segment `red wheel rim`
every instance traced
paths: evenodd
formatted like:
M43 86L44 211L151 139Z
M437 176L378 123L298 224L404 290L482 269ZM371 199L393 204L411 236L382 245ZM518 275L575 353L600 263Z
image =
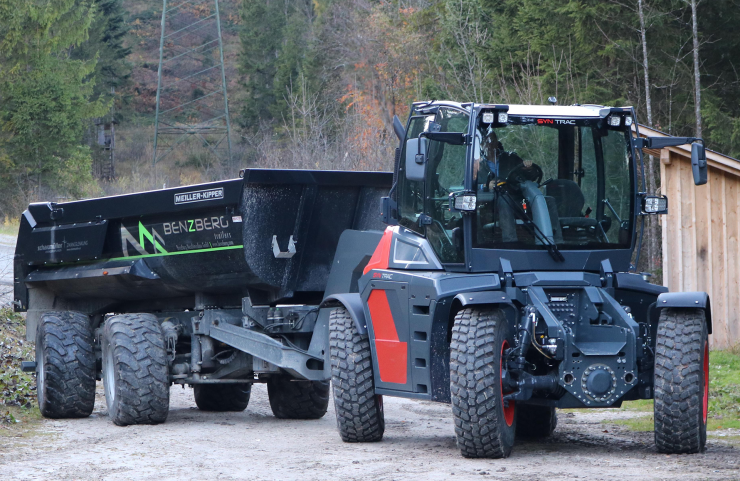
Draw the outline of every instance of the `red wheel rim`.
M510 400L508 404L508 408L504 402L503 381L502 374L503 370L504 354L505 349L509 348L509 343L505 340L502 345L501 351L500 364L500 374L501 396L502 408L504 415L504 419L508 427L512 425L514 421L515 411L515 402Z
M708 342L705 342L704 353L703 367L704 375L704 385L703 408L703 421L705 425L707 423L708 413L709 382L709 357Z

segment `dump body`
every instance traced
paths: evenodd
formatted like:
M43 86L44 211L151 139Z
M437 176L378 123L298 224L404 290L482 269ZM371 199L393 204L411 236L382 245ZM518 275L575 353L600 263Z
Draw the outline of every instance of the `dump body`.
M177 308L194 308L196 294L219 297L224 304L239 306L242 298L249 295L255 303L268 303L283 300L321 301L337 244L344 229L382 230L378 209L380 197L388 192L392 179L391 173L247 169L239 179L142 193L63 203L33 203L22 217L15 259L15 301L18 310L44 310L60 303L91 315L109 312Z

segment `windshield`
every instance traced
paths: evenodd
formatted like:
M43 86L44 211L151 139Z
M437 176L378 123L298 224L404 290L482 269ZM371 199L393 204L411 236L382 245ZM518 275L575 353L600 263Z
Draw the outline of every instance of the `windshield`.
M473 233L473 247L505 249L551 248L553 244L562 249L630 248L632 236L632 175L628 131L607 128L601 119L582 119L572 120L511 117L505 127L495 128L485 125L478 126L473 147L473 164L477 204Z

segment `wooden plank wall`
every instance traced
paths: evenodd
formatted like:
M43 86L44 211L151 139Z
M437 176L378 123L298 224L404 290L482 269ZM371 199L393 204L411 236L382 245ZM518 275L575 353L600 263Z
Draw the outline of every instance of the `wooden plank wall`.
M707 185L694 187L689 155L665 149L661 153L661 168L662 190L669 198L669 213L662 218L663 234L663 283L672 291L705 291L709 293L712 307L713 331L710 341L713 348L722 349L740 343L740 252L738 242L740 235L740 179L737 172L716 164L710 164Z

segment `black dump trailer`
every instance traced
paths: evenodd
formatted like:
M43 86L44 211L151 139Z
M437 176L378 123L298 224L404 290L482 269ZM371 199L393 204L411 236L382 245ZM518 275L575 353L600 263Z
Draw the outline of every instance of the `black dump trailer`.
M22 216L14 264L16 311L27 311L27 338L37 342L36 360L24 366L37 372L39 406L44 416L58 418L87 416L93 410L95 379L103 378L110 417L119 425L163 422L167 416L170 383L194 386L196 403L202 410L245 410L253 382L266 382L274 415L283 418L316 418L324 415L328 401L328 311L318 307L327 294L357 292L357 283L385 228L378 213L380 198L388 193L393 179L391 173L246 169L239 179L142 193L63 203L32 203ZM330 276L333 263L343 264ZM342 254L334 258L340 244Z

